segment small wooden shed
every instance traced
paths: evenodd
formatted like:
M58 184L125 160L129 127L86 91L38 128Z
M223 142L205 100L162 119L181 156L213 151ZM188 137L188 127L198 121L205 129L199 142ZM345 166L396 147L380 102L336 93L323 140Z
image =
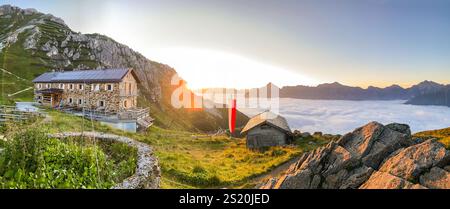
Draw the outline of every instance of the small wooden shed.
M252 149L257 149L265 147L276 146L284 145L288 143L292 135L292 133L285 118L268 111L266 111L251 118L242 131L241 134L246 134L246 142L247 148Z

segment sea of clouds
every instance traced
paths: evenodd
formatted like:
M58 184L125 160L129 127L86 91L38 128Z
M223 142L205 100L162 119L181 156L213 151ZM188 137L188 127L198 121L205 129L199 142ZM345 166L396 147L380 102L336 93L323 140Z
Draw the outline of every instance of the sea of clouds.
M450 127L450 108L442 106L419 106L402 104L406 101L352 101L330 100L313 100L291 99L280 99L279 113L286 118L292 130L296 129L305 132L311 132L320 131L324 133L337 134L344 134L349 132L372 121L377 121L384 124L396 122L409 124L413 133L428 130L440 129ZM239 109L250 117L262 111L255 109Z

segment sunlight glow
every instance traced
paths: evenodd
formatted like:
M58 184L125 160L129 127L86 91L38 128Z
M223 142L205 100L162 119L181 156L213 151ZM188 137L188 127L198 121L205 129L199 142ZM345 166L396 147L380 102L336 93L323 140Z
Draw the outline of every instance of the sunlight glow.
M203 49L181 48L167 48L152 50L148 55L149 59L157 60L170 66L175 68L181 77L187 81L188 87L193 89L219 87L236 88L240 89L245 88L252 88L261 87L271 82L280 87L287 85L317 85L319 82L313 79L285 69L262 63L234 54L223 52Z

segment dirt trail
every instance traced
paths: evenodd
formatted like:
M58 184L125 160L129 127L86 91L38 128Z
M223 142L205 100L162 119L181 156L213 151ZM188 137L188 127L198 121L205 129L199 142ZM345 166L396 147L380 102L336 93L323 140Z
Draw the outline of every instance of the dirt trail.
M300 156L298 157L296 157L278 166L267 173L261 175L252 179L251 178L251 182L258 184L269 179L274 177L278 177L285 173L290 166L299 160Z

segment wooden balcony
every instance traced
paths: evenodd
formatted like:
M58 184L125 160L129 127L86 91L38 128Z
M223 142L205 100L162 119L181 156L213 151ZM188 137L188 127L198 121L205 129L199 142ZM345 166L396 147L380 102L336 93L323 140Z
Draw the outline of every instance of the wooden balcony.
M120 121L121 120L138 120L144 118L149 117L149 108L134 108L132 109L124 110L120 112L117 114Z

